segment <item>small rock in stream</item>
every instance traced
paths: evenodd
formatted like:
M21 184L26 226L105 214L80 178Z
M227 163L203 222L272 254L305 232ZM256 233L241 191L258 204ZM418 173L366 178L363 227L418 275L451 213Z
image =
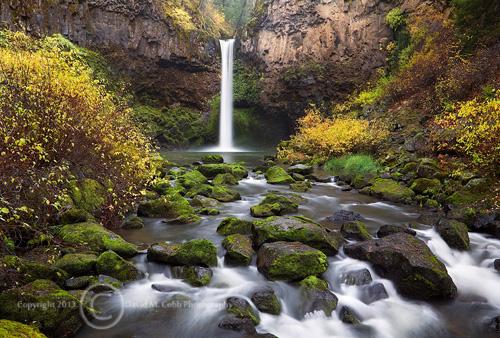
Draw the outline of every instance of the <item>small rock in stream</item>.
M416 232L412 229L406 226L390 225L382 225L377 232L377 237L381 238L397 233L406 233L411 235L414 236L416 235Z
M349 271L345 273L341 276L341 282L346 284L347 285L364 285L368 284L372 282L372 277L369 270L365 268L363 269L353 271Z
M355 325L360 323L360 320L359 320L357 315L348 307L347 306L343 306L340 310L339 317L341 321L347 324Z
M362 289L361 294L361 301L365 303L366 304L370 304L374 302L379 300L388 298L388 295L386 290L383 284L381 283L375 283L377 284L369 285L367 286Z
M494 268L498 271L500 271L500 259L495 259L494 264Z

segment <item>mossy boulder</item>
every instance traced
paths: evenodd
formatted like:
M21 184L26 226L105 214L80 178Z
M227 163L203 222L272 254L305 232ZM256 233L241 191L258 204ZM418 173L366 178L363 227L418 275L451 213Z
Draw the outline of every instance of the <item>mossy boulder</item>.
M268 169L265 173L265 177L268 183L271 184L289 184L294 182L294 180L286 171L286 170L278 166L273 166Z
M130 257L137 254L137 247L133 244L126 241L118 235L104 228L101 224L87 222L83 223L64 225L57 234L67 243L84 246L90 250L100 252L108 250L112 250L120 255L124 257Z
M230 202L234 201L239 200L241 199L241 195L238 192L231 189L223 185L215 185L212 190L212 191L209 196L209 197L221 202Z
M322 252L299 242L281 242L267 243L263 244L259 250L257 256L257 266L258 270L271 280L299 280L311 275L316 275L324 273L328 266L327 256Z
M109 250L100 255L97 259L96 265L97 273L110 276L124 282L138 279L142 277L142 273L131 263L125 260L113 251Z
M290 213L294 213L298 212L298 204L286 197L272 193L269 193L261 202L260 204L255 206L251 207L251 215L254 217L267 217L275 215L282 215Z
M420 194L431 196L437 194L441 189L441 183L438 179L418 178L413 181L410 187L415 193Z
M208 154L210 155L206 155L201 158L201 161L206 164L217 164L224 163L224 160L222 155L212 154Z
M95 180L91 179L84 179L80 181L74 181L70 182L70 196L74 203L75 207L88 212L92 214L98 214L106 201L106 188L101 184Z
M82 209L74 208L70 208L70 209L63 211L59 216L59 224L71 224L85 222L93 220L93 216L88 212Z
M447 299L454 298L457 294L457 289L445 267L422 241L406 233L398 233L379 239L371 240L345 246L344 250L347 255L354 258L367 261L373 264L376 269L383 277L391 279L395 283L396 287L402 294L411 298L420 299Z
M438 164L436 160L429 158L421 158L418 166L416 170L417 176L420 178L430 178L428 179L438 178L442 176L442 174L439 168L438 169Z
M224 219L223 219L217 228L217 233L225 236L233 234L252 234L252 222L250 221L239 219L235 217L229 217Z
M182 175L177 178L178 183L187 189L191 189L192 188L208 182L208 180L200 171L196 170L192 170Z
M198 265L208 267L217 265L217 249L211 241L204 239L195 239L181 244L175 244L159 243L151 245L148 249L147 254L148 261L151 261L173 265Z
M230 297L226 299L226 311L231 314L235 315L238 318L247 318L252 321L254 325L258 325L260 323L260 319L258 313L254 311L252 307L245 299L237 297Z
M360 321L358 317L354 312L353 310L346 306L343 306L340 310L339 314L339 318L342 322L346 324L355 325L360 324Z
M220 206L219 202L215 199L207 197L201 195L197 195L191 199L191 204L193 207L204 208L214 208Z
M389 179L378 178L373 181L373 185L369 189L370 194L382 199L390 201L395 202L409 203L415 194L410 188L404 186L396 181Z
M181 278L187 283L193 286L199 287L208 285L210 283L213 273L211 269L205 267L197 266L175 266L171 268L172 274L175 278Z
M213 186L209 184L202 184L192 188L185 192L184 196L187 198L193 198L199 195L207 197L209 197L213 190Z
M176 192L173 192L154 200L145 201L140 203L137 212L139 216L164 218L184 220L185 223L192 223L200 220L195 214L195 210L186 199Z
M197 168L203 175L209 179L213 179L220 174L224 174L228 173L233 175L238 181L248 176L248 172L244 166L240 164L227 164L221 163L223 164L204 164L197 167Z
M279 315L282 309L281 304L273 289L270 287L262 287L253 292L250 298L255 305L259 311L275 315Z
M456 220L441 219L435 226L436 230L447 244L452 248L460 250L468 250L470 246L470 242L467 225L463 223Z
M35 327L24 324L14 321L4 319L0 319L0 337L3 338L47 338L47 336L43 334Z
M222 245L226 250L225 258L228 263L238 265L249 265L255 252L252 247L252 241L249 235L233 234L225 238Z
M79 276L75 277L72 277L68 279L64 282L64 285L65 289L71 290L84 289L87 287L94 281L95 277L93 276Z
M204 215L216 215L220 214L220 211L218 209L214 208L203 208L198 210L198 213Z
M144 226L144 220L141 218L137 216L132 216L124 220L121 226L122 229L130 230L137 229L142 229Z
M154 192L159 195L165 195L171 188L171 183L169 179L165 178L156 178L152 181L150 185L150 189Z
M306 180L302 181L293 183L290 184L290 188L292 191L299 192L305 192L309 191L312 187L312 185L310 181Z
M36 323L41 332L49 336L58 337L67 337L72 335L81 327L81 320L79 312L80 301L69 293L61 288L51 281L40 279L32 282L21 287L9 289L0 294L0 317L6 319L16 321L23 323ZM38 304L44 308L34 307L29 307Z
M77 253L70 253L65 255L54 263L54 266L65 271L72 276L80 276L92 274L95 270L97 256L93 254Z
M416 234L415 230L412 229L407 226L391 225L382 225L378 230L376 235L380 238L388 236L397 233L406 233L415 236Z
M302 298L301 306L302 314L304 314L316 311L323 311L326 316L331 316L332 312L336 309L338 303L338 299L333 292L330 291L326 281L315 276L309 276L299 282Z
M216 185L238 185L238 180L233 175L229 173L224 173L226 174L218 174L213 180L213 184Z
M263 220L254 222L253 230L254 240L257 247L264 243L282 241L299 242L320 250L329 255L335 255L338 251L343 242L342 236L337 232L328 231L320 225L309 219L302 216L280 217L274 216Z
M342 235L346 238L358 241L370 240L372 237L368 231L365 224L361 221L355 221L347 223L346 223L342 225L341 230Z
M50 265L27 259L26 259L11 255L1 257L0 262L0 270L1 274L0 279L0 290L7 289L16 285L17 284L25 284L38 279L48 279L61 284L68 278L68 274L65 271Z

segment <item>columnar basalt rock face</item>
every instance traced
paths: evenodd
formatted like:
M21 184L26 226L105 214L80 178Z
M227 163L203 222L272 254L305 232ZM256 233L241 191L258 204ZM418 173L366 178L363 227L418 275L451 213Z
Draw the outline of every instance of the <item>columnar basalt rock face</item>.
M241 43L241 51L244 56L260 63L265 70L264 89L262 96L263 104L273 110L285 110L299 115L308 100L322 101L340 99L353 90L355 86L362 83L374 75L376 69L386 64L385 47L391 38L391 32L385 21L386 13L398 4L389 1L377 0L317 0L313 1L295 0L269 0L264 2L264 10L257 25ZM400 5L404 10L413 11L426 2L422 0L405 0Z
M107 56L118 71L129 75L136 91L158 98L166 104L179 103L189 106L201 107L203 103L217 91L217 47L215 39L204 40L193 33L188 36L179 32L163 17L157 3L153 0L142 1L136 0L85 0L81 1L69 0L55 1L33 0L1 0L0 5L0 21L4 27L16 30L24 30L35 35L42 35L60 33L79 45L84 47L97 48Z

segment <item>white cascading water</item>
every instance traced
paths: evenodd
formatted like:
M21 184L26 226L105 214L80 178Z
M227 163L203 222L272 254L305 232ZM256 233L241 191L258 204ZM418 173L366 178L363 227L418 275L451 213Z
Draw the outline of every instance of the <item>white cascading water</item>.
M233 140L233 77L234 39L229 39L227 40L220 40L222 60L222 75L221 92L220 113L219 136L219 147L220 151L234 151Z

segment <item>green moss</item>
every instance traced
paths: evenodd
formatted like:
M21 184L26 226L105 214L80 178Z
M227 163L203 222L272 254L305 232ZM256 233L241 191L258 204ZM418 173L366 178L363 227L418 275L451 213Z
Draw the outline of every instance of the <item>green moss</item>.
M346 223L342 225L341 233L347 238L361 241L373 239L371 235L368 231L365 224L363 222L359 221L355 221L347 223Z
M314 290L326 291L329 289L328 284L328 282L315 276L308 276L299 282L299 285L305 289Z
M266 171L265 176L269 184L289 184L294 182L294 179L282 168L278 166L273 166Z
M395 31L406 24L406 17L403 11L398 7L391 9L386 16L386 20L387 24L391 27L391 29Z
M98 273L110 276L117 279L121 281L128 281L137 279L141 277L142 275L138 269L131 263L125 260L114 252L110 250L103 253L97 258L96 267Z
M269 193L259 205L251 207L251 215L254 217L265 217L277 215L283 215L289 213L293 213L298 212L298 204L294 202L285 196L277 195L273 193Z
M202 163L211 164L223 163L224 161L223 157L222 155L214 154L209 154L211 155L206 155L201 158Z
M0 319L0 338L48 338L37 329L37 328L27 325L15 321Z
M19 282L24 283L28 283L38 279L49 279L61 284L68 276L66 272L56 267L15 256L8 255L1 258L0 262L2 266L8 269L16 271L19 275Z
M212 276L212 271L207 268L195 266L177 266L172 268L172 272L174 276L178 276L188 283L193 286L199 287L208 285L210 283Z
M138 252L136 246L123 240L120 236L104 228L101 224L87 222L83 223L64 225L59 232L59 236L67 243L84 246L91 250L102 252L106 250L112 250L125 257L129 257L134 255Z
M410 187L411 189L417 193L427 195L434 195L440 191L441 187L441 183L438 179L418 178L413 181Z
M216 215L220 214L220 211L218 209L214 208L203 208L198 211L198 212L203 215Z
M187 189L188 189L204 184L208 182L208 180L202 173L197 170L193 170L186 173L179 177L178 176L178 181L181 185Z
M238 192L228 188L228 187L221 185L215 185L212 190L212 191L209 196L210 197L215 199L221 202L230 202L235 201L241 199L241 197L239 193Z
M299 182L293 183L290 184L290 188L292 191L299 192L305 192L309 191L312 187L312 186L311 182L307 181L303 181Z
M415 194L412 190L406 187L391 179L386 179L379 178L375 179L371 188L370 189L370 193L376 196L390 201L397 202L402 202L409 203Z
M238 184L238 180L231 174L229 173L225 173L227 174L218 174L213 180L213 184L216 185L236 185Z
M179 223L189 223L197 219L193 208L187 200L174 190L170 190L166 195L154 200L146 201L140 203L138 209L138 216L153 217L176 218Z
M59 219L59 223L62 224L71 224L85 222L93 220L93 219L92 215L88 212L84 210L76 208L72 208L70 209L65 211L60 214Z
M297 253L292 253L278 257L269 268L268 274L271 279L297 279L304 278L311 275L317 275L323 273L327 270L328 264L326 255L321 252L316 250L317 251L312 251Z
M265 204L261 204L254 206L253 205L250 209L251 215L254 217L267 217L271 216L280 215L281 207L279 203L267 203Z
M224 174L228 173L233 175L236 179L240 180L248 176L248 172L244 166L240 164L230 164L221 163L217 164L204 164L197 167L198 170L205 176L210 179L214 179L218 174Z
M73 253L75 254L67 254L65 255L54 263L54 266L67 272L72 276L79 276L91 274L94 271L97 258L95 255L91 254Z
M254 251L252 247L252 242L249 236L240 234L232 234L225 238L222 244L226 251L225 257L229 263L241 265L250 265Z
M217 228L217 233L225 236L233 234L251 234L252 228L252 222L245 220L239 219L235 217L228 217L221 221L221 222Z
M257 313L255 313L253 309L247 301L242 299L237 299L234 297L230 297L226 303L227 307L226 309L228 313L232 314L239 318L247 318L252 321L254 325L258 325L260 323L260 319Z
M215 266L217 265L217 249L211 241L204 239L196 239L180 244L172 244L158 243L151 246L148 250L148 260L174 265L186 265Z
M76 207L80 209L84 210L92 214L98 213L103 206L106 200L106 191L104 187L98 182L92 179L84 179L80 182L72 181L70 184L70 195Z

